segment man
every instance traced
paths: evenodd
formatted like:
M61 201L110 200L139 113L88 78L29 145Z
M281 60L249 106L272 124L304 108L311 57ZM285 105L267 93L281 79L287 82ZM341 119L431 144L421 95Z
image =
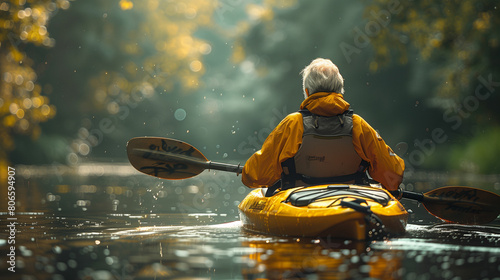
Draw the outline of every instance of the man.
M403 160L395 154L374 129L363 119L349 110L350 104L343 99L344 89L344 81L337 66L327 59L318 58L314 60L306 67L301 72L303 79L303 89L305 98L300 107L300 111L289 115L272 131L263 144L262 148L251 156L245 165L242 174L242 182L249 187L268 187L284 189L295 186L337 183L365 183L366 169L372 178L391 191L397 190L402 180L405 166Z

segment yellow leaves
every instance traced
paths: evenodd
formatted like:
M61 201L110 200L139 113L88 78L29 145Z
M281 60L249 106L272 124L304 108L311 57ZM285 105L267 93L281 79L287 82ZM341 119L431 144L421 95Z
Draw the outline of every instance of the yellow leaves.
M176 12L179 14L183 15L185 18L190 20L195 18L196 16L197 18L199 8L201 8L196 5L188 4L181 2L179 2L176 7Z
M233 47L233 51L231 59L234 63L240 63L245 59L246 55L245 51L243 47L240 43L236 43Z
M247 6L247 12L250 17L251 20L257 20L268 21L272 19L274 15L273 11L270 7L266 7L254 4L250 4L248 5Z
M441 45L441 40L437 39L438 38L434 38L430 40L430 44L432 48L439 48Z
M457 54L459 55L457 55L461 60L465 60L472 54L469 51L465 50L459 50Z
M212 49L211 45L205 42L203 42L199 45L198 50L199 52L204 55L207 55L211 53Z
M132 55L133 54L138 54L140 50L138 45L137 42L132 42L128 43L123 46L123 51L124 49L125 53Z
M174 23L166 23L164 27L166 32L169 36L174 36L179 33L180 28L179 25L178 25Z
M22 61L24 57L24 54L19 51L18 49L11 46L10 49L10 53L8 55L13 61L18 62Z
M23 109L18 109L15 114L17 117L17 118L22 119L23 119L25 114Z
M3 118L3 122L4 126L9 127L13 127L15 125L16 121L17 121L15 116L13 115L9 115Z
M443 18L437 18L433 24L433 25L432 29L437 31L442 32L444 31L447 23L447 19Z
M131 39L120 47L125 53L130 55L134 63L127 64L123 72L102 73L100 78L93 79L92 85L96 90L95 101L99 107L106 107L110 100L118 98L126 98L132 92L139 90L143 96L155 95L161 87L162 92L173 88L176 83L187 92L200 86L200 78L205 70L203 56L210 54L213 47L207 42L199 38L194 34L199 29L211 25L217 2L204 0L167 1L149 0L142 0L133 2L134 11L145 15L144 19L137 28L131 29L128 35ZM130 81L127 86L118 86L120 94L114 97L110 95L109 84L118 85L121 78ZM128 1L120 0L120 9L128 8ZM143 46L152 45L152 52L145 53ZM147 42L138 43L141 39L147 36ZM146 56L141 58L141 54Z
M271 7L284 8L289 8L294 6L297 4L297 0L265 0L264 4L271 6Z
M64 10L68 9L70 6L70 4L68 0L56 0L56 3L58 7Z
M27 43L49 47L53 46L55 41L50 37L47 28L47 24L50 17L58 9L67 9L70 5L68 0L32 0L28 1L22 0L1 1L0 8L1 15L0 24L0 70L0 146L7 150L14 148L13 134L21 134L28 135L33 139L37 139L41 133L40 123L44 122L55 116L56 112L55 106L50 104L49 100L46 96L42 96L41 86L36 83L37 76L32 66L32 62L28 55L22 51L22 46ZM0 161L7 155L3 152L0 156Z
M11 48L9 53L4 56L0 56L0 70L2 82L0 84L0 115L2 116L0 120L0 129L2 136L0 143L7 148L12 148L12 146L8 146L7 143L13 143L11 133L30 135L34 139L40 135L39 123L43 122L55 116L56 111L55 106L49 104L49 98L40 95L41 91L41 87L36 82L37 77L34 71L31 67L31 60L15 48Z
M474 21L473 25L476 30L483 32L491 28L491 17L490 13L484 12L482 13L480 13L478 18Z
M40 112L43 117L49 118L55 115L55 106L46 104L45 104L40 107Z
M0 11L9 11L9 4L5 2L2 2L0 5Z
M477 44L478 31L486 33L490 31L493 24L493 20L491 12L484 12L478 11L477 6L472 0L465 1L447 1L438 3L434 1L421 1L417 3L409 4L404 4L404 13L399 17L393 17L388 28L391 32L381 32L377 37L372 39L373 45L379 58L384 56L379 54L384 53L380 50L386 46L391 46L395 49L400 49L398 46L405 46L405 43L401 42L400 37L407 37L409 42L418 49L422 57L428 59L444 48L450 48L446 51L452 56L464 61L470 58L473 54L460 49L458 46L463 46L463 41L470 41L471 44ZM374 5L366 9L374 9L385 6L385 0L376 0ZM407 51L402 48L401 49L401 56Z
M193 60L195 61L192 61L189 65L190 70L194 72L198 72L202 70L203 66L202 62L198 60Z
M119 4L121 9L124 10L129 10L133 8L133 3L131 1L125 0L120 0Z
M44 104L44 100L43 97L37 96L36 96L32 98L32 105L34 108L38 108L42 106Z
M2 99L3 103L0 110L5 115L2 120L3 129L10 129L18 133L25 134L32 134L37 128L39 123L54 117L56 113L56 110L55 106L49 104L49 100L47 97L39 96L35 91L33 97L20 90L9 96L4 95Z

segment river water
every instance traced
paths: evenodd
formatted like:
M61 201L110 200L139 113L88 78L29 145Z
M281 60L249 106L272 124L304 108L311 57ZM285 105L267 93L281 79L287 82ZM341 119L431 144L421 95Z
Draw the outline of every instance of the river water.
M363 242L325 238L311 239L258 235L242 230L236 207L249 191L235 175L222 172L205 172L191 179L176 181L167 181L140 174L127 165L102 165L90 164L72 168L57 166L30 167L16 166L16 211L13 216L8 213L6 200L2 200L0 211L0 274L3 279L500 279L500 220L487 225L475 226L445 224L429 214L415 202L402 201L411 214L405 236ZM443 177L423 176L424 180L413 174L414 181L405 180L407 187L416 191L442 183ZM492 190L498 193L496 182L491 182Z

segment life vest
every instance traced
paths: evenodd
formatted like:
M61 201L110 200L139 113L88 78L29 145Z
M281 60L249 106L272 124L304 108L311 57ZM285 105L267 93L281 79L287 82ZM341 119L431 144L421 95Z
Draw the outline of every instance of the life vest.
M367 181L366 170L369 165L366 161L362 160L355 150L352 139L353 119L352 121L353 111L348 110L342 114L328 117L314 114L307 110L299 110L303 118L303 124L304 128L301 145L295 156L286 160L281 164L283 170L281 182L281 189L286 189L291 187L335 183L345 183L366 184Z

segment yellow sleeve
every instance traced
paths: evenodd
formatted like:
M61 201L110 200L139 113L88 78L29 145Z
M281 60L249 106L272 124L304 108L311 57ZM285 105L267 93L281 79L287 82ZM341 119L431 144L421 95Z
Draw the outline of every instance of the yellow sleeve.
M403 179L403 175L405 167L404 160L397 156L374 129L362 118L358 115L353 115L353 143L356 151L362 159L370 163L368 171L371 177L378 182L388 190L397 190Z
M247 161L244 166L242 173L242 181L244 185L254 188L273 185L281 176L282 170L281 163L287 159L293 157L297 152L302 140L303 129L302 120L302 115L299 113L294 113L289 115L279 123L266 139L263 144L261 149L253 154Z

